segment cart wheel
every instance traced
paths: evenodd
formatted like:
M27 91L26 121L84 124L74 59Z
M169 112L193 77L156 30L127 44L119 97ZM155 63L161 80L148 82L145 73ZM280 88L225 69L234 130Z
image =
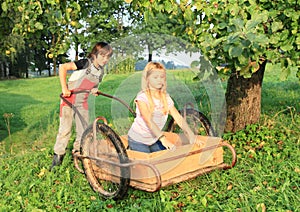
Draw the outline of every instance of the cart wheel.
M186 120L189 126L196 135L200 135L215 136L215 133L211 124L207 117L202 113L192 108L188 108L184 110L179 111L181 112L180 113ZM182 133L181 129L180 128L176 123L172 117L167 127L168 132Z
M120 199L126 194L129 186L130 176L130 169L126 167L117 166L128 162L128 157L124 146L119 137L111 128L106 125L102 123L97 123L96 126L96 133L95 131L96 138L94 138L93 125L89 126L85 131L82 137L81 148L81 153L83 157L82 161L84 169L87 179L94 191L98 192L100 196L105 198ZM114 165L114 163L118 165Z

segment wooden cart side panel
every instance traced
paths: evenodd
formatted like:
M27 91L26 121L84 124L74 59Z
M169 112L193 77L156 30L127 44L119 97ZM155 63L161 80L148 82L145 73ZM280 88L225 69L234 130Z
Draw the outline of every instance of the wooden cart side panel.
M191 151L196 151L204 147L199 147L196 145L189 144L191 145L186 145L180 146L174 151L167 150L151 153L144 153L135 151L127 150L128 155L131 160L136 161L140 160L145 162L154 164L159 171L161 175L162 182L162 186L170 185L170 182L179 182L183 180L187 180L195 177L195 173L202 173L202 169L219 165L223 163L223 149L220 147L196 154L187 156ZM156 187L156 180L155 176L153 172L150 168L143 165L136 165L131 168L131 186L135 187L139 187L144 190L150 190ZM206 143L205 147L213 146L218 144L222 140L219 138L213 138L205 136L201 139L206 139ZM159 161L163 161L169 158L176 157L180 155L183 155L183 157L169 161L160 163ZM172 140L180 144L176 138Z
M199 136L199 139L204 140L206 144L201 147L192 144L182 145L181 144L187 141L182 142L182 137L174 133L166 133L166 135L177 147L175 151L166 150L152 153L146 153L129 150L126 151L130 160L135 162L140 161L155 165L158 170L162 181L162 185L157 185L157 179L152 169L145 165L137 165L131 166L130 186L143 190L150 191L154 191L159 186L163 187L172 184L180 182L194 178L201 174L205 173L211 170L222 167L223 163L223 151L222 147L215 148L216 145L220 143L222 139L218 138L205 136ZM119 176L119 172L114 169L120 169L98 161L93 161L92 164L95 176L100 180L112 181L118 183ZM190 155L190 152L194 151L198 151L202 148L206 148L211 146L215 147L209 150L195 154ZM121 136L121 139L125 146L128 146L127 136ZM99 157L107 159L102 153ZM95 151L98 147L91 147Z
M163 180L177 176L182 174L200 169L204 167L214 166L223 163L223 149L220 147L205 153L201 153L184 157L184 158L177 159L170 161L156 164L156 167L159 171ZM155 180L153 171L149 168L142 165L136 165L131 168L131 179L135 179L140 180L142 179L148 181L152 179ZM148 156L140 157L136 157L135 152L128 150L128 154L130 158L136 161L146 157ZM154 159L148 159L143 161L150 163L157 161ZM174 156L181 154L181 152L174 153L168 154ZM204 155L208 153L212 154L208 157ZM167 154L169 153L164 153Z

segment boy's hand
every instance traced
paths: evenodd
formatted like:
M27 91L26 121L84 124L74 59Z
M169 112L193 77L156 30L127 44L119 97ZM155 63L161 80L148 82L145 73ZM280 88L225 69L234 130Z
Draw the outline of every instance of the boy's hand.
M65 89L62 91L63 97L70 97L71 95L71 91L67 89Z
M93 88L92 90L91 88L91 92L90 90L91 94L93 94L95 96L99 96L99 92L98 94L99 90L97 88Z

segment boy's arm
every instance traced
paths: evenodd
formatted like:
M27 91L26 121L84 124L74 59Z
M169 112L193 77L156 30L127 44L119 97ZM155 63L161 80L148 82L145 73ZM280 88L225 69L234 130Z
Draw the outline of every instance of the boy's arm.
M59 67L59 75L61 87L62 89L63 97L69 97L71 95L71 91L68 89L67 84L67 71L70 70L77 70L77 67L75 63L73 62L70 62L62 64Z

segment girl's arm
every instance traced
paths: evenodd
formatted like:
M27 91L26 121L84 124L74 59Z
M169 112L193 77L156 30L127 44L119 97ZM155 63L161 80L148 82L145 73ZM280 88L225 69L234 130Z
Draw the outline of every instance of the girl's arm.
M147 104L145 102L141 101L136 101L137 106L140 112L143 119L151 131L162 143L167 149L172 149L175 145L169 141L167 140L165 136L163 136L163 133L159 128L153 121L152 119L152 115Z
M70 70L77 70L77 67L75 63L73 62L69 62L67 63L61 64L59 67L59 74L60 82L62 90L63 96L65 97L69 97L71 95L71 91L68 89L67 84L67 71Z
M189 139L190 143L195 143L195 142L199 145L203 144L202 141L200 141L190 128L185 120L174 106L170 108L169 112L171 116L172 116L175 121L184 132L184 133L187 137Z

